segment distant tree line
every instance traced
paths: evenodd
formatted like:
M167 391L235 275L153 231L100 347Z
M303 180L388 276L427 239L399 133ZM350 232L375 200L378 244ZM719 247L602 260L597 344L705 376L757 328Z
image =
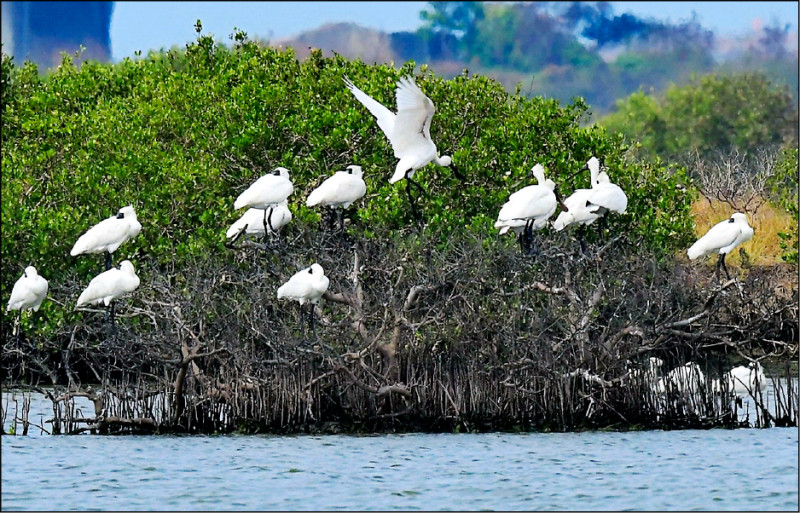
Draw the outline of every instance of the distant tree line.
M480 72L506 73L504 82L531 80L524 75L535 74L528 94L551 96L564 101L579 95L600 112L609 112L616 100L640 89L662 89L671 83L684 83L694 74L710 73L721 66L714 59L715 35L694 19L678 24L669 24L628 14L615 15L609 2L430 2L428 8L419 13L425 24L414 32L396 32L390 35L391 48L400 60L423 62L459 61ZM790 26L773 25L766 28L763 37L749 48L735 63L725 64L724 69L735 71L762 69L790 87L797 99L797 57L783 46ZM617 53L613 59L606 52Z

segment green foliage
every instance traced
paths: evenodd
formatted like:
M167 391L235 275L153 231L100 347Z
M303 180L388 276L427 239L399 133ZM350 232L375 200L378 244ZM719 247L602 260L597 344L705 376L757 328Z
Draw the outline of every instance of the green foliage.
M458 2L446 1L440 1L438 2L429 2L430 6L430 10L424 10L420 12L420 18L426 22L424 27L433 30L441 30L453 33L457 35L462 36L474 29L474 23L484 17L484 7L482 2L474 2L462 1Z
M796 220L800 214L798 207L799 202L798 195L798 147L784 149L781 157L776 166L776 172L769 185L774 201L783 208ZM778 234L781 239L780 246L783 252L781 258L786 262L798 264L798 225L796 221L787 232L782 232Z
M639 92L617 103L617 111L598 121L610 130L622 133L631 141L638 141L649 155L658 155L666 160L684 161L689 155L698 155L702 158L734 147L749 153L759 147L774 144L797 144L797 111L792 96L785 87L774 86L762 73L745 73L733 75L707 75L695 78L686 86L671 86L663 97L654 98Z
M304 205L305 197L324 177L350 163L362 164L368 189L352 231L355 237L385 237L398 230L408 234L411 217L403 184L388 184L397 161L387 140L369 113L343 85L344 74L367 93L393 110L396 80L416 69L413 61L399 67L369 65L337 56L325 59L318 50L301 63L291 51L260 47L237 30L231 49L202 34L183 51L151 52L147 57L108 65L85 61L78 69L67 55L58 70L41 80L29 63L18 69L9 61L3 60L2 173L3 273L3 298L25 265L34 264L57 291L59 281L70 280L85 284L101 267L102 257L69 257L72 244L91 226L129 204L135 207L143 227L140 236L120 248L114 259L130 258L145 283L148 273L179 269L203 258L230 259L223 245L225 229L242 213L233 211L233 199L256 179L278 165L288 167L296 187L289 203L299 225L317 219ZM629 195L628 215L613 217L612 228L641 234L650 248L667 251L682 246L691 234L685 171L626 159L623 141L599 128L580 127L587 106L581 101L562 107L557 100L509 95L497 81L465 73L447 81L424 69L415 79L438 107L430 130L442 154L449 154L468 179L460 183L449 169L429 165L414 176L429 193L419 201L428 229L447 237L471 230L493 233L491 226L501 205L516 188L533 183L530 168L539 161L566 194L589 183L586 174L567 179L595 154ZM70 305L50 306L45 301L44 315L59 326L73 315Z

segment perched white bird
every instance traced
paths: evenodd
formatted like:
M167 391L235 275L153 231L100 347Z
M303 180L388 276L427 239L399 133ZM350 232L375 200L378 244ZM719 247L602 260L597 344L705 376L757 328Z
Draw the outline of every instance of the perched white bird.
M269 229L268 225L265 230L264 219L266 214L264 209L250 208L236 221L229 228L226 233L227 238L237 237L242 233L253 235L265 235ZM292 214L288 207L288 201L285 200L272 208L273 210L271 216L272 233L277 233L280 229L288 224L292 219Z
M598 214L602 216L608 211L613 211L621 214L626 212L627 204L627 197L623 190L617 185L611 182L606 172L600 172L599 167L599 162L596 157L592 157L586 162L591 174L592 192L587 201L587 207L590 211Z
M277 290L277 299L285 298L297 300L301 306L308 302L316 304L327 290L329 283L329 278L325 276L323 268L318 263L314 263L309 267L300 271L295 274Z
M767 389L767 382L761 366L759 362L751 362L747 367L743 366L736 366L723 376L723 382L728 391L732 391L736 394L745 396L758 391L765 392ZM712 387L713 392L721 392L722 386L718 380L714 380Z
M717 252L719 256L715 269L715 275L719 272L720 266L725 272L726 276L731 279L724 261L725 255L741 244L750 240L754 234L753 228L749 226L746 215L737 212L732 214L730 218L711 227L705 235L699 239L688 249L687 253L690 260Z
M49 286L48 281L39 274L34 266L27 266L22 275L15 283L13 287L6 311L17 310L21 311L31 309L35 312L39 311L40 306L47 294Z
M501 208L494 226L499 229L501 235L512 229L520 238L521 247L525 248L525 241L532 241L532 231L540 229L546 225L548 219L555 211L558 203L554 192L555 184L552 180L545 178L544 169L541 164L537 164L531 169L537 181L537 185L526 186L510 195L509 199Z
M128 260L123 260L119 265L120 269L112 268L100 274L93 278L87 287L81 294L78 299L76 307L79 307L85 304L103 304L107 306L120 297L135 290L140 285L140 280L135 271L132 263Z
M275 170L261 177L257 180L248 188L239 195L235 201L234 206L236 210L246 207L265 209L278 205L289 197L293 193L294 188L289 176L289 170L283 167L277 167Z
M301 326L304 309L303 306L307 301L310 305L310 318L309 322L313 330L313 323L314 315L313 310L315 305L328 289L329 279L324 273L323 267L316 262L309 267L300 271L295 274L285 283L278 288L277 295L278 299L286 298L298 301L301 309Z
M98 223L80 236L70 252L72 256L89 253L99 253L106 252L106 269L111 269L111 253L115 252L121 244L133 238L140 233L141 225L138 221L134 208L130 205L120 209L117 215L108 218Z
M366 193L366 185L363 179L363 171L360 165L349 165L345 171L338 171L324 181L309 194L306 203L307 207L322 206L328 206L334 209L339 209L340 230L344 229L343 213L352 203L363 197Z
M564 201L564 205L569 209L559 213L553 224L554 230L559 231L571 225L590 225L600 217L595 208L589 208L587 204L590 196L594 192L593 189L577 189L568 197Z
M353 94L375 117L378 125L387 137L393 149L395 157L400 159L389 182L394 183L404 178L408 181L406 189L414 215L419 219L414 202L411 198L410 187L412 183L421 190L421 186L412 180L415 171L432 162L440 166L450 167L459 178L464 179L453 164L450 156L439 156L437 148L430 135L431 121L435 111L435 107L431 99L425 95L417 85L411 76L400 78L397 84L396 93L397 113L395 114L354 85L347 77L343 77L344 83Z

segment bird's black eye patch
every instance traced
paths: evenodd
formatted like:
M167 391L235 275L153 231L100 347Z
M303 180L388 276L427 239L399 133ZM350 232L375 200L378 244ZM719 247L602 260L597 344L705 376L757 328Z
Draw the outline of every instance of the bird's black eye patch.
M730 218L729 221L729 223L733 223L735 222L734 218Z
M310 273L308 274L313 274L313 269L311 268L309 268L308 272Z
M119 211L116 217L119 219L123 219L124 217L124 213L120 211L120 213Z
M273 174L277 176L280 176L280 170L277 169L273 171Z

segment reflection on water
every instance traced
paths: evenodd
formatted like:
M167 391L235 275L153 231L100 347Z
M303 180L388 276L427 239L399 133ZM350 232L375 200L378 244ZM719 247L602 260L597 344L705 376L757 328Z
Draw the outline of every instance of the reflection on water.
M550 434L422 434L367 436L46 436L33 427L29 436L2 436L2 509L52 510L75 509L134 510L309 510L332 509L361 510L533 510L537 509L560 510L798 510L798 430L794 428ZM37 399L32 406L30 421L41 424L51 416L49 401ZM91 404L86 401L84 415L93 415Z
M50 433L52 429L48 422L53 416L52 402L39 392L24 392L12 390L2 392L2 415L3 428L5 432L15 432L20 435L22 431L21 419L24 401L28 399L30 403L28 420L31 424L28 435L40 435L44 433ZM769 379L767 389L762 395L764 407L775 417L779 411L786 413L786 406L788 386L786 379L780 379L777 384L780 388L777 395L773 381ZM763 416L758 410L752 396L741 396L742 401L741 405L735 407L739 422L746 422L751 426L758 426L757 420L763 421ZM75 416L92 418L96 415L92 402L84 397L74 397ZM156 413L156 421L160 421L159 414L158 401L154 401L157 407L149 406L146 411ZM799 394L798 388L800 381L794 381L792 395L795 401ZM132 416L152 416L139 411L134 411ZM777 408L779 400L784 403L781 408ZM109 395L107 400L113 400L113 395ZM17 421L14 426L15 417Z

